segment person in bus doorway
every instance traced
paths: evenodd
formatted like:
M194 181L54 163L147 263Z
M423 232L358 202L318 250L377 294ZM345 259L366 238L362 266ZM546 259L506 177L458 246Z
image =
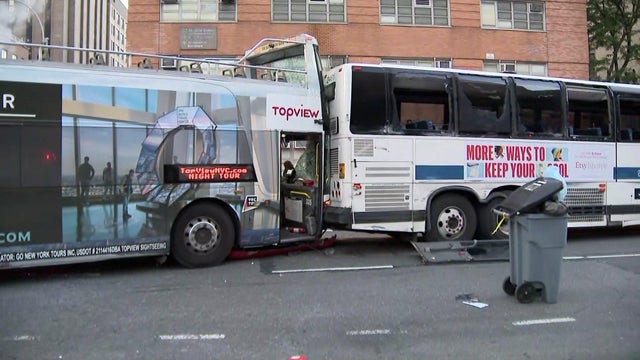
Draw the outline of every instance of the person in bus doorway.
M296 171L291 161L287 160L283 163L284 169L282 176L287 183L294 183L296 179Z
M128 174L124 176L123 180L121 184L121 188L123 197L123 218L126 222L131 216L128 212L128 208L130 197L133 192L133 180L134 170L130 169Z
M83 204L88 203L89 189L91 185L91 181L95 174L95 170L89 162L90 159L89 156L84 156L84 162L78 167L78 174L80 185L80 199Z
M113 169L110 162L107 162L106 166L103 170L102 174L104 187L105 187L103 196L105 200L106 200L109 194L114 195L113 192Z

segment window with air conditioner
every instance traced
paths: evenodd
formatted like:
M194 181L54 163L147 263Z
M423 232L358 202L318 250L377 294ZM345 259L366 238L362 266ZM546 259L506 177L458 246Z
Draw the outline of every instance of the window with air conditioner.
M516 67L515 63L501 63L500 66L500 72L511 73L515 73L516 71Z
M488 60L483 61L483 71L492 72L504 72L521 74L526 75L546 76L547 72L547 68L546 64L542 63L534 63L518 61L506 61Z
M409 65L412 66L434 67L445 68L451 68L452 60L451 58L425 58L413 59L391 58L382 58L380 63L387 64Z
M435 66L439 68L449 68L453 67L451 65L452 60L450 59L441 59L439 58L435 60Z
M177 69L177 61L176 59L172 59L162 58L160 63L162 69L169 69L174 70L172 69Z

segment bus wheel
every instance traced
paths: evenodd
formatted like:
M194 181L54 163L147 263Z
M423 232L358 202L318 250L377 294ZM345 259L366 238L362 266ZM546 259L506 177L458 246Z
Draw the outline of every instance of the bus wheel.
M478 239L488 240L509 239L509 223L508 219L505 219L500 223L502 216L494 213L493 209L503 201L510 195L510 191L504 191L495 193L493 199L479 208L478 219L478 226L477 235ZM501 226L493 233L496 228L499 222Z
M446 194L437 197L432 203L429 213L431 226L426 235L427 241L442 241L465 240L471 240L476 230L477 221L474 209L470 202L463 196L456 194Z
M214 205L200 204L189 208L179 217L174 226L171 244L171 253L175 260L182 265L189 268L219 265L227 258L233 246L235 237L235 230L231 220L226 212L221 207Z

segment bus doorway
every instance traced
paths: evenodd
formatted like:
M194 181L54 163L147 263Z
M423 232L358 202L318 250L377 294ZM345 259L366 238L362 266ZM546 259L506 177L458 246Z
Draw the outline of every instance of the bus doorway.
M324 146L322 133L282 133L281 134L281 177L280 181L281 243L300 241L305 239L314 240L321 235L322 229L323 189L324 169L323 150Z

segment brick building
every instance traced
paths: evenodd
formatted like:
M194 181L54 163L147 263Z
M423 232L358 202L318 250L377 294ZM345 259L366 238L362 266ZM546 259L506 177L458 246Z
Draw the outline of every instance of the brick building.
M554 1L462 0L154 0L129 0L127 36L128 51L202 58L230 58L238 56L263 37L288 37L300 33L309 33L317 38L327 67L347 61L375 63L385 62L404 63L478 70L499 71L588 79L588 56L586 0ZM163 64L168 68L177 64Z

